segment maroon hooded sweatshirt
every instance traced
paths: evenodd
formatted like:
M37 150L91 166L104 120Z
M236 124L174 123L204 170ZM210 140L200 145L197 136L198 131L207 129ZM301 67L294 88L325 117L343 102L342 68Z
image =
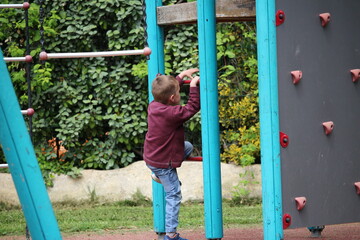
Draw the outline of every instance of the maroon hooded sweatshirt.
M143 158L148 165L159 168L166 168L171 167L175 168L180 167L183 161L184 153L184 143L185 139L183 123L184 123L197 113L200 109L200 104L199 87L190 87L189 98L185 106L177 105L173 106L154 101L151 102L148 107L148 131L145 138ZM179 82L180 86L182 85L182 79L177 76L176 78Z

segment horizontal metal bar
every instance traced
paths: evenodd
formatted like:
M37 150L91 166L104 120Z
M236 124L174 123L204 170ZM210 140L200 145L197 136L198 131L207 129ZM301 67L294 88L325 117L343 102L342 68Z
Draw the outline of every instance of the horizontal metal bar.
M191 80L183 80L183 83L186 84L190 84L191 82Z
M0 168L8 168L8 164L0 164Z
M203 161L203 160L202 156L198 156L196 157L189 157L185 160L188 161Z
M137 55L143 55L147 56L151 54L151 49L147 47L146 48L139 50L133 50L113 51L93 52L88 52L68 53L51 53L41 52L40 55L40 60L44 60L62 58L81 58L102 57L111 57L116 56Z
M29 108L26 110L21 110L22 115L25 115L32 116L35 112L33 108Z
M28 2L24 2L23 4L0 4L0 9L11 8L16 8L21 9L19 8L27 9L31 6L30 5Z
M24 56L26 57L4 57L4 61L7 62L32 62L32 56L28 55Z

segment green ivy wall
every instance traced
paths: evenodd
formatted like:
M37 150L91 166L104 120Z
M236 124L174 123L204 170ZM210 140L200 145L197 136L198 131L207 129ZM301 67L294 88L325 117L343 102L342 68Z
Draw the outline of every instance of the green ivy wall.
M141 158L143 140L147 129L146 119L147 97L147 72L146 59L142 56L130 56L103 58L73 59L55 59L42 62L37 57L43 47L48 52L78 52L141 49L144 47L144 34L142 0L95 0L85 1L45 0L43 6L45 16L43 24L44 30L44 46L41 45L39 10L40 1L31 2L29 16L31 55L35 57L31 67L33 104L36 113L33 117L33 140L41 167L45 174L51 172L64 173L76 176L81 168L100 169L111 169L125 166ZM218 24L217 42L218 46L219 83L222 154L223 161L246 165L253 163L259 156L257 93L257 68L254 23ZM196 24L165 27L166 74L176 74L187 68L198 67L197 30ZM1 9L0 22L0 44L5 56L23 56L25 52L25 23L23 10L15 9ZM8 67L22 107L26 110L28 103L24 63L11 63ZM196 154L201 154L200 125L200 115L196 115L187 125L187 136L196 146ZM55 138L59 140L56 142L68 151L64 155L60 155L49 146L48 141ZM164 5L175 3L175 1L164 1ZM184 87L184 100L188 89Z

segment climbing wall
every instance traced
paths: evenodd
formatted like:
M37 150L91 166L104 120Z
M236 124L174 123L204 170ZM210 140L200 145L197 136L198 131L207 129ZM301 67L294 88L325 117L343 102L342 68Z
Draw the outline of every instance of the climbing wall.
M360 221L360 196L357 192L354 184L360 181L360 85L358 81L360 65L360 0L304 0L300 1L292 0L277 0L276 5L277 39L279 98L279 108L281 139L281 160L283 215L284 227L307 227Z

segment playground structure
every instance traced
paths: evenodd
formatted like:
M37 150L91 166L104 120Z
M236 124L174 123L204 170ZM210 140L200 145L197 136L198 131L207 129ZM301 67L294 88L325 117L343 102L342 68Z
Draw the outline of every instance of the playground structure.
M221 188L220 171L218 122L217 103L217 81L215 26L216 22L215 13L215 1L205 2L198 2L199 28L200 38L199 40L201 60L200 65L200 69L206 69L201 71L202 78L208 80L203 83L201 88L210 89L206 91L202 90L202 96L203 120L203 125L207 126L203 131L203 147L204 157L209 160L204 160L204 180L206 200L206 215L207 237L210 239L219 239L223 236L222 223ZM156 1L155 6L153 1L147 1L148 29L150 47L155 48L158 52L149 61L149 79L152 79L157 73L164 72L163 67L163 58L159 50L163 41L158 41L162 36L156 21L156 8L161 5L161 1ZM58 239L60 235L56 221L51 210L48 215L46 219L52 219L50 222L53 228L44 228L39 224L31 224L29 227L31 234L36 236L35 239ZM40 55L40 60L45 60L53 58L61 58L84 57L106 56L127 55L123 52L119 53L46 53L44 50ZM154 210L160 210L164 207L163 191L160 186L154 185L154 206L159 206ZM10 169L12 174L20 166L17 164L12 164L12 156L6 154L7 160L11 166ZM30 198L24 198L20 195L23 190L18 190L19 197L23 207L30 202L35 202ZM34 194L49 202L45 187L41 191ZM155 211L157 218L155 216L155 227L164 217L163 212ZM3 147L7 146L5 142L13 137L13 133L10 133L2 139ZM151 50L146 48L135 53L140 54L149 55ZM28 222L35 222L32 215L24 214ZM12 88L10 79L7 74L9 85L1 90L8 90ZM19 59L11 59L14 61L31 61L27 57ZM31 110L23 110L22 113L27 114L34 114ZM160 233L164 232L160 226L164 221L155 229ZM203 158L197 157L189 160L201 161ZM9 99L15 104L14 93ZM19 9L21 5L10 5ZM44 236L45 229L50 236ZM28 190L33 194L33 190L27 186ZM5 64L2 71L7 72ZM160 33L160 35L154 37L154 33ZM46 217L39 217L42 222ZM15 126L7 126L9 130ZM35 154L32 161L36 162ZM40 210L35 208L34 213ZM6 61L12 61L8 57ZM25 127L25 123L20 123ZM7 112L3 115L8 116ZM23 183L19 182L20 187ZM2 6L4 8L11 6ZM41 178L39 173L37 177ZM22 115L18 114L18 118ZM19 150L15 150L18 154ZM14 149L8 149L14 151Z
M360 64L359 41L360 34L356 33L350 36L348 31L357 27L360 14L356 11L360 6L360 1L350 0L340 3L336 1L319 1L315 3L308 1L302 1L300 5L294 1L286 1L278 0L276 3L277 11L284 11L285 21L276 27L277 33L278 74L279 90L280 131L287 135L289 140L287 147L281 147L281 162L283 217L285 213L291 220L290 227L302 227L326 225L360 221L360 212L356 207L360 202L359 196L356 191L356 184L360 179L358 171L360 163L356 160L360 154L360 149L357 143L360 138L360 134L350 126L359 121L360 113L359 108L351 108L352 104L360 100L358 81ZM296 78L288 75L294 71L298 71L302 73L297 83L286 82L289 78ZM296 37L294 29L298 32L304 33L302 37ZM301 24L297 21L300 17L303 19ZM296 201L300 199L307 201Z
M221 239L223 235L222 210L221 180L220 165L220 147L218 117L217 63L216 58L216 33L215 0L199 0L197 4L199 43L200 75L202 80L200 85L202 134L203 169L204 185L205 222L206 234L206 239ZM149 101L153 99L151 95L151 82L155 78L156 74L165 72L164 59L164 40L163 27L158 25L157 16L157 8L163 5L161 0L146 0L146 7L148 44L153 53L148 61ZM159 239L163 239L165 232L165 205L164 190L161 185L153 181L154 231L158 233Z
M0 51L0 59L4 59L0 63L1 80L0 83L0 123L0 142L8 164L1 164L0 168L9 168L11 173L27 224L27 228L30 232L32 238L41 240L50 239L62 239L59 229L45 185L41 173L32 144L31 133L31 117L35 112L31 105L31 95L29 95L29 108L25 110L21 110L5 62L26 62L28 86L28 93L31 92L31 85L29 79L29 65L32 61L32 56L29 55L28 22L28 15L27 11L31 5L26 1L24 4L0 4L0 9L9 8L19 8L25 10L26 30L26 38L27 48L25 57L3 57L2 51ZM151 50L146 47L142 50L116 51L84 53L59 53L55 54L42 52L39 57L40 61L55 58L103 57L131 55L151 55ZM30 117L29 128L29 133L22 115L26 115ZM27 230L27 239L30 237Z
M1 80L0 85L0 142L8 164L1 164L1 168L9 168L17 191L24 215L27 223L26 234L27 240L29 236L28 228L33 239L61 239L61 237L55 216L44 183L31 140L32 132L31 116L35 113L31 106L31 95L29 95L29 108L21 111L5 62L26 62L26 71L29 93L31 88L30 79L30 63L33 59L30 55L28 32L26 33L26 57L4 58L0 50L0 59L4 59L0 63ZM26 2L23 4L1 4L0 8L23 8L25 11L26 28L28 29L28 11L30 4ZM27 129L24 119L22 115L29 115L29 132Z
M360 2L355 0L341 2L333 1L313 1L257 0L256 4L257 10L257 25L261 138L263 191L264 239L283 239L283 228L308 227L310 231L322 229L324 225L354 222L359 222L359 212L357 207L360 202L357 185L360 177L358 173L359 165L357 159L360 153L357 145L360 135L351 126L358 121L360 114L359 109L350 107L359 100L358 82L360 63L358 33L351 34L351 29L356 28L359 15L356 9L360 8Z
M335 1L321 0L315 3L311 0L298 2L286 0L256 0L257 24L260 109L264 240L283 239L283 227L308 227L359 221L360 214L355 206L359 205L360 181L357 171L360 166L355 160L360 153L357 144L360 137L356 130L349 127L359 120L360 112L352 103L359 101L358 86L360 63L358 33L348 29L356 29L360 1L347 0L346 4ZM216 46L215 31L216 21L254 20L254 1L200 0L196 3L162 6L162 0L146 0L148 43L152 53L148 63L150 81L159 73L164 73L163 25L197 22L198 26L201 82L200 87L201 95L205 220L206 239L221 239L223 235L221 197L221 181L218 131ZM4 61L0 61L1 82L0 91L0 138L33 239L61 239L60 235L27 132ZM153 182L154 229L162 239L164 230L164 191L158 183ZM242 14L216 16L222 3L235 4ZM198 9L194 16L194 4ZM188 13L182 15L181 8ZM178 11L176 15L170 11Z
M41 52L39 57L40 59L41 60L56 59L63 58L81 58L102 57L108 57L121 56L138 55L142 55L149 56L151 53L151 49L147 47L143 48L145 49L139 50L134 50L114 51L93 52L88 52L68 53L53 53Z

